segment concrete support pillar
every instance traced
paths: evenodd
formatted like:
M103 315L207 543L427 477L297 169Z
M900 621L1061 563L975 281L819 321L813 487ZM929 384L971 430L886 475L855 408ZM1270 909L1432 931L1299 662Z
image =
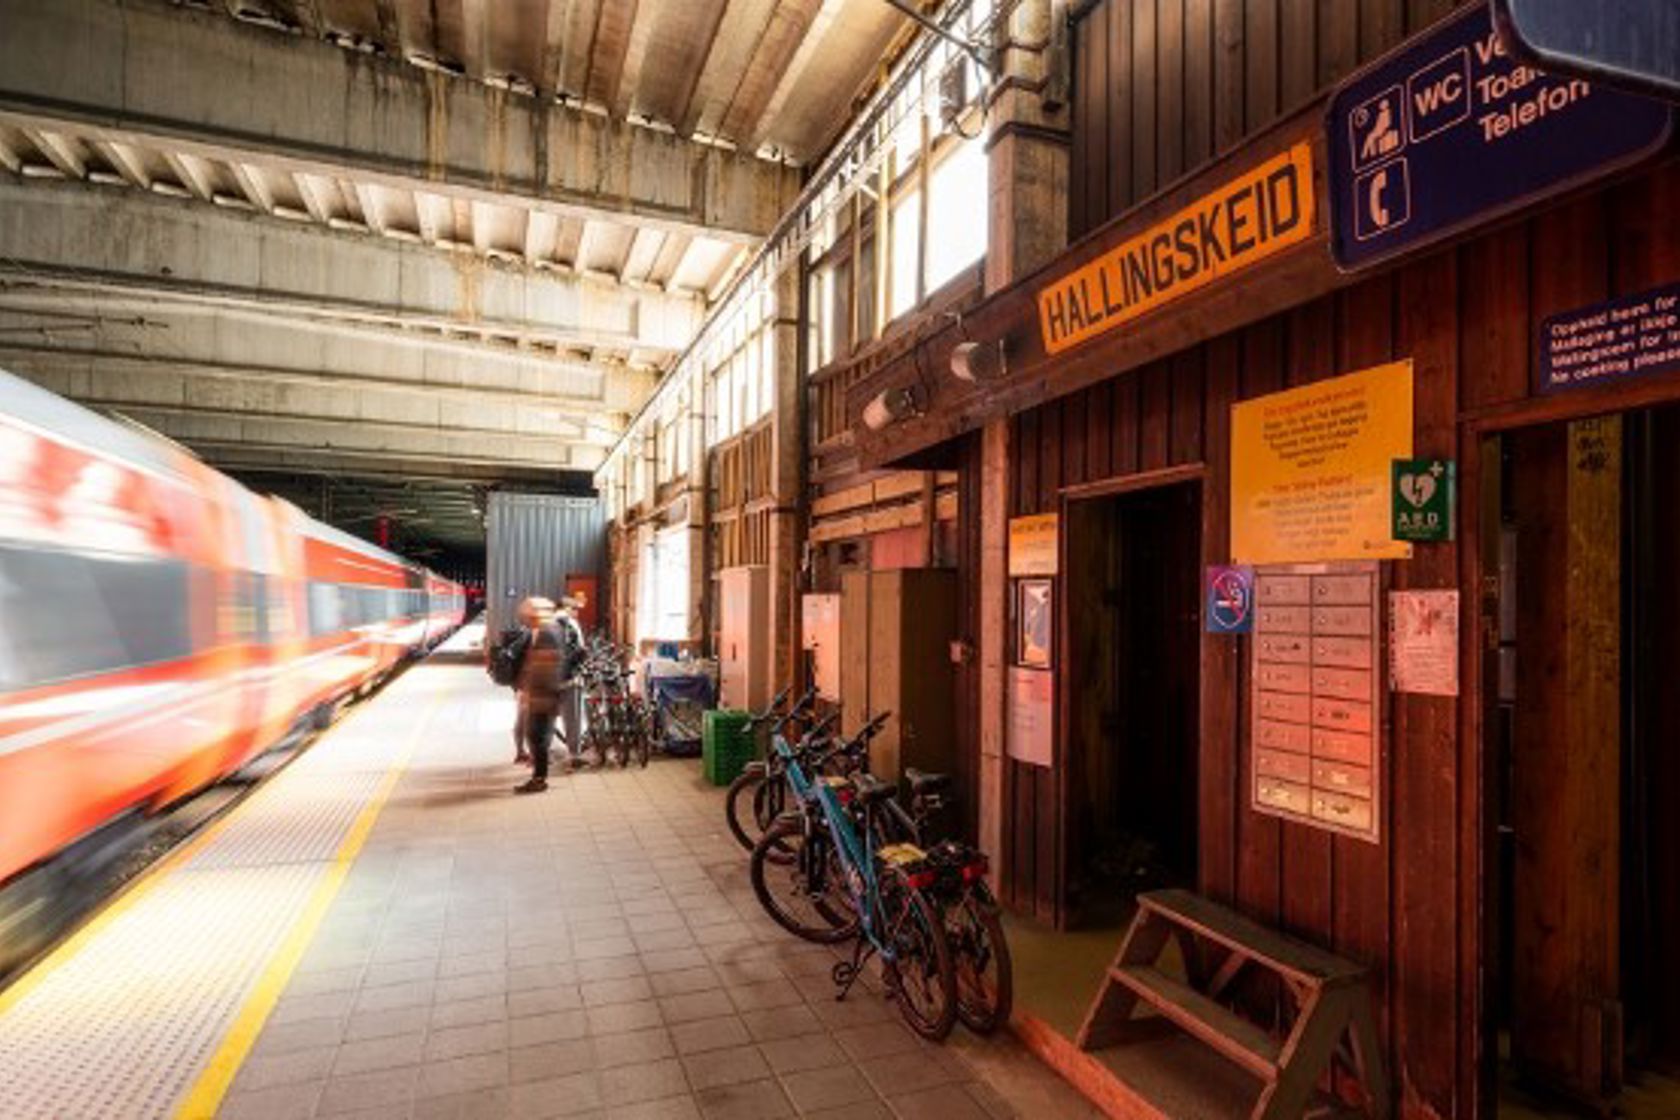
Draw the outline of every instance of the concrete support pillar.
M772 632L772 689L779 689L796 681L798 673L799 637L799 580L803 543L801 512L805 473L806 390L800 370L800 280L798 268L788 268L774 283L774 364L771 483L774 505L771 513L769 553Z
M1054 22L1066 18L1058 0L1024 0L1009 18L1009 46L1003 53L1004 80L993 104L988 144L990 209L985 282L987 294L996 292L1050 259L1066 245L1066 192L1068 173L1067 109L1046 107L1046 92L1056 89L1058 61L1050 44L1061 41ZM1007 549L1012 450L1007 419L990 422L982 431L980 532L981 536L979 666L980 741L978 821L980 845L1001 862L1004 856L1003 831L1007 675L1009 643Z

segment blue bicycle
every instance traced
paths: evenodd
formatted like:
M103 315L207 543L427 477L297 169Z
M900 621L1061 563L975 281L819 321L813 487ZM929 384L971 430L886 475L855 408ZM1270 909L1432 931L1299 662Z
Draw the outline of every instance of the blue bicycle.
M896 794L896 787L862 772L848 777L823 776L800 791L800 805L777 820L754 847L750 874L756 896L772 919L797 936L824 944L855 938L852 960L837 963L832 975L843 999L869 957L879 956L887 989L910 1028L925 1039L940 1040L949 1035L958 1015L958 1003L954 960L940 913L924 892L938 883L938 873L922 850L911 843L877 844L883 829L874 818ZM884 715L864 729L879 731Z

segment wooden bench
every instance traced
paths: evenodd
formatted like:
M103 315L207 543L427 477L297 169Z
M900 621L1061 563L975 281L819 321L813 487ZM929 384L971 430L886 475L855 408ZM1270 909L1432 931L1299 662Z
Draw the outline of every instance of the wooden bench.
M1364 967L1271 930L1189 891L1165 890L1140 895L1138 910L1078 1035L1077 1045L1088 1052L1125 1044L1139 1020L1133 1017L1141 1003L1254 1076L1262 1084L1250 1120L1294 1120L1311 1112L1356 1109L1377 1120L1388 1117L1389 1100ZM1262 970L1278 978L1296 1010L1281 1038L1230 1007L1233 982L1243 970ZM1170 942L1179 943L1191 974L1205 979L1195 986L1161 971L1160 957ZM1356 1101L1347 1101L1349 1088L1356 1088Z

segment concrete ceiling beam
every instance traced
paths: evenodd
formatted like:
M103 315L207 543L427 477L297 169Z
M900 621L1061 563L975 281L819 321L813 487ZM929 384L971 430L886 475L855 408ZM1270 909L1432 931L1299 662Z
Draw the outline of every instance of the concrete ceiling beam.
M304 317L504 336L556 346L673 355L693 337L704 311L698 300L672 293L635 289L587 277L495 265L467 254L445 254L371 235L357 238L197 203L77 185L28 186L0 181L0 275L63 289L143 294L233 309L244 308Z
M0 0L0 111L11 124L38 129L73 129L92 138L153 144L215 159L268 165L295 173L360 178L401 189L433 191L486 202L514 196L529 205L571 217L603 217L745 243L765 236L798 191L797 172L778 163L582 110L347 50L310 38L281 36L215 15L144 0ZM612 3L594 13L628 50L630 9ZM622 54L591 82L618 88ZM183 57L206 63L182 68Z
M603 416L608 422L639 409L659 380L653 369L603 362L587 363L478 342L455 341L416 333L174 303L149 298L73 292L0 284L0 366L11 353L71 354L194 365L220 369L259 371L273 377L346 382L380 388L403 388L540 400L554 406Z

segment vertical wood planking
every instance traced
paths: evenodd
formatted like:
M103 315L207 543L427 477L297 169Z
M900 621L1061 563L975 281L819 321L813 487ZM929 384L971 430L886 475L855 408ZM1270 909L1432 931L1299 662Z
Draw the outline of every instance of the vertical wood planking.
M1168 361L1162 359L1141 370L1139 414L1140 434L1140 451L1139 468L1146 471L1159 469L1168 465L1171 415L1171 396L1170 367Z
M1468 410L1519 400L1527 394L1531 378L1532 333L1529 312L1529 250L1535 224L1527 222L1475 240L1460 249L1464 327L1459 340L1464 368L1475 373L1461 383L1462 407Z
M1406 0L1406 34L1411 35L1426 28L1450 12L1458 0Z
M1185 107L1184 71L1184 0L1156 0L1157 169L1156 186L1162 186L1177 179L1184 170L1184 129Z
M1371 967L1371 982L1380 1028L1388 1023L1388 973L1390 914L1389 867L1391 847L1338 836L1333 838L1332 862L1335 887L1332 912L1333 945L1337 952ZM1336 365L1340 371L1354 371L1389 361L1394 355L1393 329L1394 287L1392 275L1380 275L1336 295L1339 323ZM1389 767L1381 766L1379 815L1385 830L1391 830L1395 808Z
M1080 483L1094 476L1089 461L1087 445L1088 427L1084 413L1088 405L1087 395L1083 393L1068 395L1055 405L1061 412L1061 429L1064 446L1063 456L1062 485L1068 485Z
M1214 63L1213 8L1215 0L1184 0L1183 23L1183 170L1193 169L1208 161L1214 149L1214 92L1213 79Z
M1119 205L1121 209L1153 193L1161 183L1158 174L1158 146L1159 112L1157 96L1157 17L1153 0L1138 0L1130 6L1132 17L1131 65L1128 85L1132 114L1132 188L1130 196Z
M1111 460L1114 474L1119 475L1133 473L1139 469L1140 457L1140 372L1134 371L1115 380L1113 397L1114 411L1114 441Z
M1238 794L1238 731L1243 695L1238 668L1243 639L1202 634L1201 706L1201 752L1199 758L1200 890L1215 899L1229 904L1236 901L1236 798ZM1230 408L1236 398L1241 359L1240 337L1230 333L1207 344L1203 423L1203 455L1207 468L1203 489L1203 565L1224 563L1229 560Z
M1404 0L1359 0L1358 24L1359 34L1359 58L1361 62L1369 61L1399 43L1404 33Z
M1092 215L1106 210L1106 199L1094 200L1090 181L1105 174L1106 162L1093 138L1103 119L1107 98L1106 87L1096 94L1092 82L1093 56L1106 53L1098 33L1099 24L1107 24L1108 5L1102 5L1086 14L1073 28L1074 42L1071 83L1072 116L1077 123L1070 132L1067 228L1070 242L1095 225Z
M1089 113L1088 123L1074 131L1085 140L1085 174L1081 176L1084 192L1084 209L1079 214L1078 233L1083 233L1101 224L1113 210L1109 187L1109 161L1099 142L1107 133L1108 116L1119 104L1113 96L1108 60L1108 42L1114 6L1105 4L1092 11L1084 23L1091 41L1081 46L1080 59L1086 66L1086 87L1076 103L1080 112Z
M1360 50L1359 6L1346 0L1317 0L1316 20L1317 28L1317 82L1320 88L1334 84L1353 70L1358 62Z
M1035 768L1034 783L1035 912L1041 923L1060 924L1060 901L1064 894L1060 855L1061 810L1056 768L1066 763L1059 749L1053 751L1052 768ZM1038 512L1052 512L1059 508L1059 491L1063 481L1062 409L1054 404L1041 409L1039 487L1036 508Z
M1205 346L1174 355L1167 363L1170 389L1170 434L1168 452L1169 461L1174 465L1194 464L1203 459L1203 401L1206 354Z
M1393 856L1394 977L1392 1016L1396 1035L1396 1075L1403 1099L1416 1100L1446 1116L1455 1112L1461 1019L1458 1006L1458 942L1455 922L1443 921L1444 900L1457 898L1458 784L1460 765L1455 703L1451 698L1394 694L1391 741L1393 804L1404 808L1385 833ZM1457 403L1459 307L1456 255L1441 252L1402 269L1397 278L1396 352L1415 362L1415 454L1458 458ZM1426 588L1454 588L1458 575L1457 544L1418 545L1409 564L1397 566L1396 585Z
M1214 0L1213 25L1213 120L1215 153L1221 153L1235 146L1245 134L1245 13L1243 0Z
M1114 383L1109 380L1092 387L1081 395L1087 428L1086 449L1088 477L1094 479L1106 478L1113 474L1112 442L1113 436Z
M1132 4L1111 2L1105 5L1111 13L1107 40L1109 101L1111 106L1107 123L1107 148L1100 158L1108 170L1106 216L1113 216L1128 207L1135 197L1133 170L1133 115L1131 109L1131 57L1133 33Z
M1245 23L1245 112L1246 130L1251 133L1274 120L1279 112L1279 40L1278 7L1276 2L1249 2L1244 9Z
M1277 0L1279 27L1279 78L1281 111L1286 114L1304 104L1312 97L1317 85L1316 0Z

